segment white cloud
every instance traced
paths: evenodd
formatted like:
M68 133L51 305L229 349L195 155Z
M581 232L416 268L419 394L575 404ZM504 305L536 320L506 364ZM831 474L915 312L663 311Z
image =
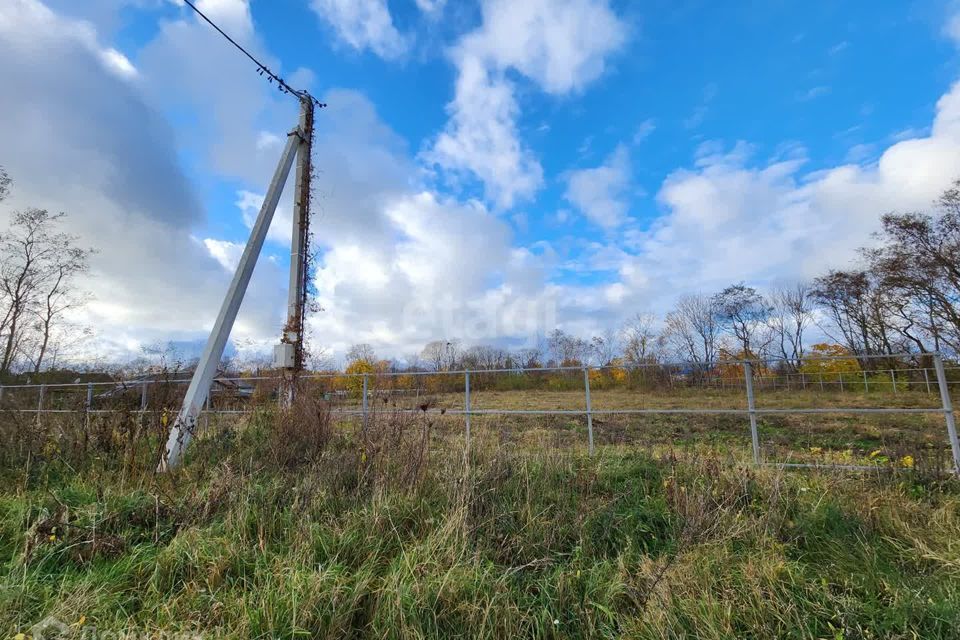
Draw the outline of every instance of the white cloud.
M742 279L760 285L781 278L812 278L830 268L843 267L856 258L856 249L871 242L871 234L878 229L880 215L891 210L924 210L960 173L960 82L940 99L930 135L900 141L884 149L876 162L863 166L851 164L805 173L805 160L793 153L791 159L756 163L749 145L742 144L723 154L712 144L702 150L693 168L673 171L664 182L657 198L667 213L648 230L627 230L622 247L620 281L630 290L630 300L662 308L671 303L678 292L714 289Z
M569 172L565 198L580 210L588 219L604 228L614 228L624 223L629 206L630 162L627 148L621 144L606 160L602 166Z
M639 124L633 135L633 144L638 145L648 138L656 129L656 123L652 118L648 118Z
M275 141L296 110L266 94L246 67L217 59L219 48L190 16L165 24L137 58L141 73L135 88L102 63L103 47L91 47L90 26L59 17L32 0L18 0L0 7L0 52L8 61L31 60L29 74L13 63L0 69L0 82L26 90L0 94L0 139L5 140L0 161L16 179L13 206L37 205L70 212L70 231L80 235L80 243L100 248L87 284L98 298L78 319L99 329L98 354L118 357L157 340L202 340L211 325L242 248L238 238L207 232L198 240L193 230L208 226L190 183L178 166L179 141L150 101L196 113L205 132L193 141L216 172L239 179L237 219L253 216L280 149ZM321 251L317 283L325 310L310 321L325 345L340 349L363 339L384 347L384 354L418 350L437 335L486 339L545 330L525 321L536 317L544 278L535 256L519 254L511 247L511 227L476 201L460 202L416 186L419 173L404 140L384 125L367 99L352 91L335 90L322 97L330 106L316 125L324 152L317 157L313 230ZM286 277L277 264L262 256L231 338L235 343L264 346L274 340L283 319ZM289 243L289 198L284 197L269 239ZM198 51L208 51L214 71L183 63ZM258 47L256 34L249 31L246 43Z
M478 57L498 69L513 68L534 81L549 94L560 95L582 89L601 75L605 68L605 59L622 45L626 38L626 28L611 10L605 0L530 0L526 2L513 2L509 0L489 0L482 5L483 23L482 28L465 36L458 47L467 54Z
M391 59L404 55L408 47L408 39L400 34L394 25L386 0L311 0L310 6L322 19L329 23L341 40L357 50L369 49L382 58Z
M470 171L485 184L487 198L506 208L512 206L517 199L530 199L536 192L543 182L543 170L532 151L524 146L520 140L516 122L519 110L512 85L500 74L489 70L478 58L460 59L454 101L447 107L451 119L425 156L427 160L453 171Z
M444 130L423 155L426 160L454 173L469 171L484 183L487 198L502 207L510 207L518 200L531 198L543 183L543 171L533 152L520 141L516 122L519 114L514 85L506 73L512 70L533 81L547 94L560 95L582 90L604 72L607 58L621 47L626 38L626 27L613 13L605 0L531 0L524 2L505 0L488 0L481 5L483 21L480 27L464 36L450 53L458 71L454 100L447 106L450 118Z
M750 145L703 144L689 167L671 172L656 196L664 216L642 227L627 215L630 183L627 147L619 147L602 165L567 174L567 199L594 222L617 231L598 239L575 237L517 247L508 222L483 202L459 200L426 187L404 140L384 125L370 101L354 91L336 90L323 97L331 106L316 123L324 151L318 158L313 230L321 251L316 282L324 310L309 320L322 345L341 353L352 342L369 341L385 355L405 355L440 337L485 341L527 338L557 326L586 335L640 308L664 309L680 292L712 289L743 279L759 285L781 277L809 277L853 258L857 246L868 241L883 211L925 207L960 171L960 87L941 98L933 125L902 134L896 144L877 149L875 162L808 171L798 150L759 160ZM102 34L91 25L53 15L33 0L0 3L0 52L7 60L30 60L30 75L11 64L0 68L0 82L24 91L0 93L0 162L15 176L16 202L66 210L83 243L100 247L90 284L99 298L85 312L86 321L99 328L104 348L125 351L158 339L198 339L212 322L241 247L235 236L205 230L197 240L190 234L210 227L178 159L185 147L237 189L237 221L255 214L263 185L272 173L285 133L295 120L295 104L265 87L208 29L187 14L162 26L153 43L131 57L137 62L135 82L110 67ZM598 77L614 47L582 41L562 10L555 19L539 0L534 7L485 4L484 24L453 49L459 77L448 124L431 151L448 135L447 166L480 176L492 201L502 206L535 193L544 177L534 154L519 141L517 88L525 77L553 96L576 92ZM259 345L272 342L282 321L286 277L272 260L262 259L234 334L236 339ZM205 7L233 21L244 42L269 59L258 39L245 1L223 0ZM160 107L196 113L198 127L173 130L158 113ZM605 273L598 283L573 286L550 280L561 271ZM289 243L289 197L284 197L270 241ZM599 2L560 2L562 7L610 11ZM516 22L500 21L486 11L516 11ZM564 225L573 215L560 209L554 219ZM186 64L203 54L205 65ZM708 86L702 104L713 98Z
M150 101L166 112L190 113L190 122L177 127L178 144L193 152L212 170L224 177L237 179L254 189L264 184L272 175L282 147L264 144L263 131L283 140L297 121L297 102L258 76L254 68L206 23L185 9L182 19L162 22L154 39L144 46L136 57L143 87ZM247 0L207 0L198 6L221 23L225 30L280 75L285 75L282 66L275 62L257 35Z
M258 136L256 142L256 150L261 151L272 149L279 150L283 148L284 140L281 136L271 132L265 131L261 131Z
M849 41L844 40L834 45L829 48L828 52L831 56L836 55L846 50L850 45Z
M267 240L286 246L291 245L293 217L292 212L292 178L288 177L287 184L283 195L291 194L282 198L276 209L267 234ZM264 201L264 195L246 190L239 190L237 194L236 206L240 210L243 222L248 229L252 229L258 216Z
M254 29L249 6L249 0L197 0L195 3L198 9L234 38L250 39L253 34ZM200 19L194 16L196 20Z
M230 275L221 266L227 254L212 256L206 245L191 238L192 229L204 224L205 217L191 183L180 167L178 137L150 100L150 86L157 80L154 66L138 71L136 84L118 69L118 57L109 46L102 45L92 23L62 17L35 0L15 0L0 4L0 55L10 63L0 66L0 83L20 89L0 93L1 162L15 180L12 198L0 209L0 219L7 219L13 209L36 206L67 213L67 231L77 235L80 245L101 249L91 260L91 276L84 284L98 300L80 314L83 322L96 329L98 356L126 355L130 344L148 344L157 339L193 340L204 337L203 329L212 323ZM282 282L282 274L266 260L261 262L233 338L274 333L282 320L283 296L276 286L265 286L273 277ZM179 21L164 26L175 30L188 24ZM170 67L165 73L178 74L184 70ZM228 6L222 2L211 10L222 11Z
M203 240L204 245L212 257L218 261L224 269L232 274L238 265L245 246L243 243L237 243L208 238Z
M955 44L960 45L960 11L955 11L950 15L948 16L943 28L943 33L952 40L953 40ZM955 9L957 3L953 3Z
M446 4L446 0L415 0L417 6L420 11L432 17L439 15L443 10Z
M797 99L801 101L810 101L823 96L828 95L831 91L830 87L824 85L820 85L811 88L805 91L798 93Z
M323 312L310 319L317 335L324 335L336 351L342 353L350 343L366 341L389 351L417 350L428 341L437 337L487 339L510 337L510 328L491 322L489 327L475 327L474 317L499 316L514 300L502 300L497 307L482 308L488 297L504 286L511 260L509 227L477 202L459 203L426 191L404 194L384 203L381 213L388 234L396 239L393 244L338 242L325 253L318 268L316 283Z
M137 70L126 56L114 48L109 48L102 51L101 56L107 66L115 70L118 74L127 78L135 78L137 75Z
M862 164L872 159L876 153L876 147L874 144L864 143L856 144L848 150L845 156L845 160L850 163L857 164Z

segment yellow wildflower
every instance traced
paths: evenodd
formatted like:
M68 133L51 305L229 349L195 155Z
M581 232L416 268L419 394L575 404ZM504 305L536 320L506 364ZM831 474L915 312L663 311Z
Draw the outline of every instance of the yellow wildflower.
M820 447L810 447L810 451L811 453L818 454L822 452L822 448Z
M86 622L86 618L85 615L81 615L77 622L70 626L78 627L78 628L82 626Z
M910 455L906 455L901 458L901 463L903 467L908 468L914 468L914 458Z
M51 542L55 542L57 539L56 535L55 534L51 534L49 537L49 541Z
M881 448L873 451L869 454L870 459L871 458L876 458L882 452Z
M27 636L24 633L20 632L13 636L14 640L26 640Z

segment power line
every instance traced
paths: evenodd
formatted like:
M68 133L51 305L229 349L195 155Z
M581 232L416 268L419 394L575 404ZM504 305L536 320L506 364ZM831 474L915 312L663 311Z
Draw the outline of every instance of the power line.
M276 81L280 92L289 93L301 99L306 98L311 100L319 107L326 107L326 104L320 102L305 90L298 90L294 89L287 84L284 79L273 72L264 64L255 57L245 48L237 42L207 16L190 0L184 0L182 1L237 49L253 62L257 66L259 75L268 77L268 82Z

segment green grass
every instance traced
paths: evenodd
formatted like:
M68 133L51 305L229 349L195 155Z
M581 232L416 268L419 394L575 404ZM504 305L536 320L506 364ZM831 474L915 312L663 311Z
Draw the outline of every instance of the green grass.
M159 431L118 425L86 442L63 427L29 435L7 432L0 481L0 635L12 636L49 615L101 631L134 633L195 632L211 637L262 638L956 638L960 635L960 488L955 480L918 469L865 474L785 471L749 465L739 442L715 441L688 447L632 442L629 447L603 443L591 459L576 437L553 447L531 435L503 436L504 425L476 424L469 460L465 459L457 428L429 418L381 413L367 430L330 424L319 407L307 406L289 414L261 413L198 438L183 469L164 476L151 473ZM532 431L547 433L549 422Z

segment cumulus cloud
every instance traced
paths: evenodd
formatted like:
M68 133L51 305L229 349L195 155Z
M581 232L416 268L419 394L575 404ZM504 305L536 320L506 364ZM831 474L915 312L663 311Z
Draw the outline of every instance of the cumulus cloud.
M391 59L399 57L405 53L409 45L408 38L400 34L394 25L386 0L311 0L310 6L318 16L330 25L340 40L357 50L369 49L382 58ZM420 9L434 11L437 3L427 2ZM418 7L424 0L418 0Z
M508 76L509 71L518 72L550 95L562 95L583 89L604 72L607 58L621 47L626 38L626 27L611 10L606 0L531 0L525 3L507 0L486 0L481 6L483 21L479 28L465 35L450 53L458 74L453 101L448 106L449 122L423 156L429 162L452 172L468 172L484 183L486 197L501 207L510 207L518 200L532 198L543 182L543 171L533 152L520 141L517 128L519 109L515 95L516 88Z
M236 270L244 249L244 244L208 238L203 240L203 242L211 256L219 262L223 268L232 273Z
M588 219L604 228L615 228L624 222L629 208L630 161L627 149L624 145L619 145L602 166L569 172L565 198L582 212Z
M457 77L448 125L420 156L448 171L478 176L488 190L485 202L445 195L425 183L419 161L361 93L339 88L322 97L330 106L316 124L324 150L316 159L314 236L319 250L316 285L324 311L310 317L312 332L337 355L354 342L372 342L384 356L416 353L427 340L456 337L468 342L524 340L560 326L575 333L591 334L642 308L665 309L679 292L714 289L742 279L758 285L781 278L808 277L852 259L887 210L924 208L960 171L960 87L944 94L930 127L904 133L868 158L852 148L854 163L813 171L800 152L763 159L750 144L703 144L688 167L672 171L654 196L662 216L642 224L627 215L631 198L628 147L620 146L601 164L569 173L564 177L568 205L613 234L520 246L498 209L534 195L545 177L535 155L519 139L517 86L529 81L551 96L578 92L601 75L625 34L605 2L581 0L509 4L492 0L483 5L483 23L451 49ZM0 5L0 55L11 61L30 60L30 74L14 63L0 68L0 82L23 90L0 94L0 159L16 180L14 206L37 205L68 212L71 228L83 244L101 247L89 285L97 296L82 320L98 328L104 353L126 353L155 339L193 340L205 337L242 248L235 235L212 231L178 158L188 153L237 193L231 213L240 224L251 222L296 112L296 104L257 82L248 67L188 12L163 25L144 50L121 52L101 31L98 17L65 18L34 0L15 0ZM234 333L234 340L263 347L275 340L284 312L286 278L280 264L263 256ZM206 0L205 10L218 13L245 44L269 59L244 0ZM289 242L289 191L269 235L275 249ZM196 121L173 129L161 113L190 113ZM558 224L572 216L561 209Z
M710 290L741 280L761 285L780 279L812 278L831 267L843 267L856 258L856 249L869 242L883 212L925 209L960 173L960 82L939 99L930 134L902 140L886 148L870 165L849 164L816 171L805 170L806 162L802 156L763 162L749 145L741 143L725 151L706 144L691 168L675 170L667 177L656 197L666 213L648 229L628 229L620 246L618 281L628 293L626 301L665 308L680 291Z
M448 105L450 121L425 155L426 160L453 172L470 172L484 184L487 198L505 208L512 206L517 199L530 199L543 183L543 170L534 153L520 141L516 121L519 111L512 84L501 74L490 70L478 58L468 57L458 61L459 69L454 101Z
M31 59L30 75L11 64L0 69L0 81L25 88L25 92L0 96L3 163L16 180L14 207L31 204L69 211L71 228L84 244L100 248L88 285L97 296L77 320L98 328L98 355L123 356L156 340L202 340L211 325L243 245L234 238L194 236L207 219L178 161L178 144L196 145L200 158L218 173L250 186L238 191L236 217L249 223L263 199L259 189L272 171L288 123L296 111L264 94L247 67L232 66L231 58L217 59L220 42L211 42L191 15L164 24L136 59L140 69L136 82L112 68L92 23L63 18L34 0L17 0L0 8L0 54L10 61ZM331 106L316 123L324 154L316 159L314 236L321 251L316 282L325 311L310 319L324 345L340 349L365 338L392 354L419 347L437 335L490 337L526 335L529 304L511 293L534 291L544 283L533 256L514 251L509 226L476 201L461 202L418 186L419 170L404 141L382 122L369 100L354 91L332 90L323 97ZM273 341L282 322L285 278L280 266L265 254L260 260L232 336L233 342L263 347ZM188 142L177 136L154 106L194 112L206 132ZM219 8L250 46L259 46L245 2L220 0ZM289 203L285 197L269 236L275 243L289 243ZM183 69L185 61L207 49L213 69ZM493 318L481 327L474 319Z
M118 71L110 47L101 42L91 22L64 18L36 0L15 0L0 5L0 55L9 62L0 67L0 83L20 90L0 93L0 137L3 141L0 160L15 180L12 199L4 204L0 216L7 218L13 209L34 206L67 212L66 224L82 245L101 249L91 262L92 276L85 284L97 298L78 319L97 330L99 356L124 355L156 339L196 339L211 325L229 276L218 261L224 258L191 237L191 229L204 223L205 216L189 179L181 171L173 130L144 94L141 81ZM270 303L270 289L262 285L246 306L235 336L273 326L282 302ZM270 264L258 268L257 279L271 278Z
M526 291L543 286L545 276L528 263L526 269L511 268L515 263L510 226L477 201L460 201L417 185L418 170L403 140L384 124L371 103L359 93L339 89L323 97L330 107L325 113L317 135L325 141L316 182L314 234L321 251L317 267L316 287L323 311L309 320L315 335L324 336L324 344L341 355L352 342L369 342L392 356L416 353L427 341L441 337L482 340L528 337L524 324L503 319L516 317L518 303L531 315L534 311L510 297L491 305L483 304L494 291Z
M186 10L179 19L161 22L159 32L138 53L136 59L142 78L141 84L148 100L164 112L189 113L190 119L177 127L177 143L197 155L210 169L224 177L237 179L250 186L260 185L272 174L287 134L296 125L298 105L290 96L280 94L274 86L260 80L248 61L240 55L203 21ZM265 47L256 31L247 0L205 0L197 5L219 23L239 42L250 50L278 73L289 76Z

